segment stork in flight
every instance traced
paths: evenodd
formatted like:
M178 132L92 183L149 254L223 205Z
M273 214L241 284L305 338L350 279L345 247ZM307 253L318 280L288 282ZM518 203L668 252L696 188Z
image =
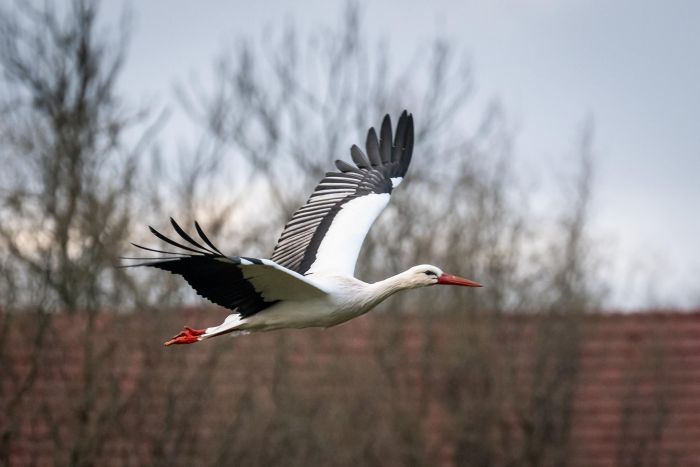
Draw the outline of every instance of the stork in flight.
M181 275L199 295L218 305L234 311L222 324L204 329L186 328L164 345L187 344L229 333L237 334L286 328L330 327L362 315L396 292L436 284L481 287L476 282L446 273L433 265L420 265L376 283L366 283L354 277L355 265L362 243L372 224L388 203L393 190L399 185L406 173L411 160L414 137L413 118L405 110L400 116L393 140L390 116L384 116L379 137L372 127L367 133L366 154L356 145L351 146L351 155L354 165L340 160L336 161L337 172L327 172L304 206L298 209L284 228L270 259L225 255L209 240L197 222L195 226L199 239L195 240L171 218L172 227L182 240L174 241L149 226L154 236L182 250L178 252L162 251L134 244L137 248L169 255L155 258L127 258L149 260L129 266L150 266Z

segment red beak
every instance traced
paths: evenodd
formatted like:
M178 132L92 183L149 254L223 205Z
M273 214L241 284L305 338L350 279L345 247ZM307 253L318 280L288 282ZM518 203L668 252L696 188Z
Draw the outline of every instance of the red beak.
M453 275L445 273L438 277L438 284L447 285L454 285L472 287L482 287L482 285L474 281L473 281Z

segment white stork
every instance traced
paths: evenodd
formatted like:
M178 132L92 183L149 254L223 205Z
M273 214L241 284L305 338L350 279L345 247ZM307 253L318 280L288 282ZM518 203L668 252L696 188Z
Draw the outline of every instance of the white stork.
M195 226L200 240L193 239L171 218L173 229L187 244L177 242L149 227L156 237L182 250L178 252L170 252L134 245L139 248L169 255L129 266L150 266L181 275L198 294L214 303L234 311L222 324L204 329L186 328L164 345L187 344L229 333L237 334L286 328L331 327L366 313L397 291L439 284L480 287L476 282L445 273L436 266L420 265L382 281L370 284L354 277L355 265L362 243L372 224L389 202L391 194L406 174L412 155L414 132L412 115L404 111L400 117L393 140L389 114L383 118L379 139L373 127L368 131L365 154L356 144L351 147L352 165L340 160L336 161L337 172L328 172L317 186L305 205L298 209L286 225L270 259L225 255L209 240L197 222Z

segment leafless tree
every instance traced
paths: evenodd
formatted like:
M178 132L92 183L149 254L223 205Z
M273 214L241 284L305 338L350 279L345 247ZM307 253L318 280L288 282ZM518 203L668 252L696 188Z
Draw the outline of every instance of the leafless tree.
M0 156L5 169L0 175L0 391L4 416L0 424L0 462L9 463L18 437L29 434L49 443L55 464L93 465L116 451L125 464L177 465L196 461L212 465L428 465L438 457L448 464L489 466L566 465L581 338L581 318L600 303L597 250L588 232L593 174L590 130L584 129L578 161L569 177L563 203L544 217L531 209L527 178L518 172L507 115L497 102L482 110L473 104L473 75L469 64L444 40L434 40L405 63L397 63L389 42L368 42L358 5L349 4L339 26L302 37L293 26L268 41L243 40L215 63L217 82L212 92L191 85L179 88L178 101L202 130L200 138L173 155L147 149L161 120L130 111L115 87L126 51L126 30L104 35L97 27L98 10L94 1L73 0L67 10L25 3L1 10L0 27L1 107ZM146 310L182 304L190 298L174 280L114 268L129 241L146 233L136 218L164 224L171 213L184 223L199 218L231 253L267 256L288 215L300 205L333 158L345 158L350 143L364 140L367 124L406 108L416 114L416 154L407 181L410 193L402 187L367 239L359 265L359 277L372 281L414 264L429 262L484 282L488 287L475 293L437 288L392 298L374 319L355 358L325 331L312 330L266 335L165 353L155 342L172 330L173 318ZM61 405L39 390L36 381L59 381L53 393L63 396ZM134 329L132 316L101 311L138 309L139 329ZM56 350L75 360L73 366L55 364ZM477 127L463 125L464 115L480 115ZM325 351L344 360L322 364ZM156 186L142 183L145 176L162 181ZM348 339L352 329L334 330Z
M96 2L75 0L65 9L49 4L19 3L3 8L0 17L0 65L3 75L0 102L4 118L0 125L2 172L0 200L0 248L2 252L2 290L6 293L3 305L7 312L24 310L36 315L36 329L29 344L32 365L27 376L9 374L3 381L4 407L9 416L2 433L1 457L7 460L11 438L18 432L18 417L39 417L52 427L71 426L73 431L69 436L59 430L54 435L57 458L75 465L93 464L119 411L121 394L118 390L98 399L97 390L105 384L119 388L119 375L109 370L115 359L113 340L96 341L98 311L119 306L138 298L136 282L115 265L132 226L137 160L150 133L147 127L140 141L131 147L125 143L127 131L144 121L142 114L127 111L116 91L116 81L124 59L126 35L124 29L114 35L98 30ZM48 348L56 339L51 317L53 313L82 314L77 340L81 349L81 372L71 389L76 397L65 400L72 408L72 416L65 418L49 409L41 411L27 397L38 373L47 371ZM19 413L33 406L28 415Z
M139 115L127 113L115 91L115 82L124 58L124 34L112 43L102 38L96 26L96 8L92 2L74 1L64 16L47 5L42 8L20 3L4 12L0 30L0 61L4 75L2 101L4 119L0 132L3 143L3 171L0 240L15 270L13 276L17 286L35 301L39 296L52 308L73 312L122 303L130 282L125 273L114 267L131 224L131 205L137 151L124 145L124 134Z
M468 388L468 393L453 394L457 419L473 417L472 409L478 409L480 425L460 428L466 435L456 453L472 452L472 459L493 459L504 439L516 440L521 448L509 454L512 462L555 465L564 463L578 356L578 318L598 304L596 266L588 232L592 163L588 129L580 145L580 170L570 175L573 185L566 202L547 219L538 218L530 211L525 180L515 171L510 129L499 105L488 107L477 129L456 131L450 122L465 113L480 111L471 107L472 77L469 67L445 42L437 40L403 69L391 61L389 49L366 42L357 6L350 5L339 28L303 39L291 27L269 46L245 41L234 54L225 54L215 65L220 82L213 94L187 88L179 93L188 110L237 165L245 192L233 189L233 198L251 197L249 190L256 190L256 204L265 206L266 216L245 222L245 229L255 234L243 241L237 235L235 248L250 248L257 254L265 254L290 212L300 204L315 181L328 167L328 157L344 157L350 141L362 141L367 122L405 107L415 112L418 126L416 156L408 178L412 196L397 194L366 242L360 265L360 278L377 279L414 264L432 261L445 268L478 277L489 285L482 293L465 295L457 291L427 291L419 297L406 295L393 298L389 306L395 311L433 313L439 310L463 309L473 317L464 321L467 336L460 351L472 356L454 368L454 387ZM538 319L528 351L533 359L527 386L515 381L509 360L523 348L494 348L495 342L505 334L504 312L545 312L553 319ZM394 405L393 420L404 420L395 427L415 435L422 411L402 412L401 405ZM391 387L400 388L396 367L387 359L397 351L384 345L377 355ZM521 388L516 421L504 425L506 391ZM460 385L464 378L479 380L485 391L474 398L474 385ZM500 361L500 365L471 365L480 362Z

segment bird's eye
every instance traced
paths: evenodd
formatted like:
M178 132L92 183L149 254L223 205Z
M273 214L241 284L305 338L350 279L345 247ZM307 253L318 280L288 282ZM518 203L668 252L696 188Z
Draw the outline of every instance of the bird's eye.
M424 271L424 274L433 276L437 276L437 274L433 271L429 270L425 270L427 271Z

